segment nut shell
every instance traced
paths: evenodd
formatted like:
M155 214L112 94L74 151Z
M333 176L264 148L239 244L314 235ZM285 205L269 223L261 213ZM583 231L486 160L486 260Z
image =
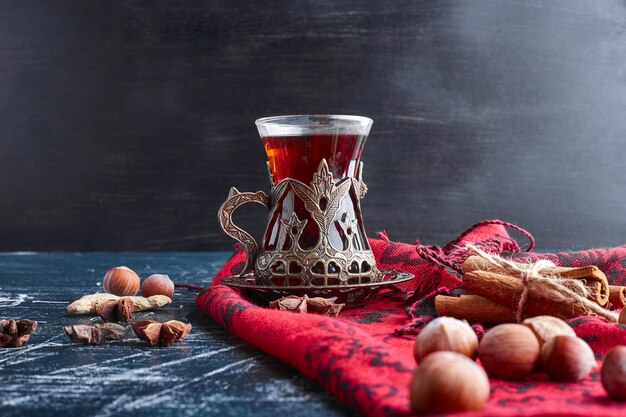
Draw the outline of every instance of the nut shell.
M141 286L141 292L142 296L147 297L155 295L163 295L172 298L175 289L174 284L171 279L167 275L159 274L153 274L144 280Z
M503 324L493 328L484 335L479 346L479 358L488 375L492 377L512 380L525 378L531 374L540 355L539 343L535 335L528 327L518 324Z
M443 413L481 410L489 396L489 380L484 370L473 361L467 357L458 353L452 352L439 351L430 354L423 359L410 385L410 395L411 409L415 412Z
M126 266L120 266L111 269L106 273L103 279L103 287L106 292L112 294L119 296L134 296L138 292L140 284L140 278L136 273Z
M626 401L626 346L619 346L610 350L605 356L602 364L601 375L602 384L609 395L614 399L622 401Z
M577 381L589 374L596 365L594 353L586 342L579 338L574 336L556 336L544 344L541 354L543 369L552 379L559 381Z
M535 317L529 318L523 321L523 324L529 327L533 332L537 338L541 346L554 337L562 335L576 337L576 333L574 331L565 321L553 316L537 316Z
M414 355L415 359L418 363L431 353L439 351L448 351L460 353L472 359L476 359L478 346L478 338L473 330L466 321L462 321L451 317L439 317L428 323L417 336L414 345Z

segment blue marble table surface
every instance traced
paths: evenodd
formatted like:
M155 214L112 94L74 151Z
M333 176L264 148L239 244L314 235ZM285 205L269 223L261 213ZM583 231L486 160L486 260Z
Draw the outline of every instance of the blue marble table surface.
M24 347L0 349L0 416L128 416L139 417L211 415L232 416L347 416L355 414L332 397L316 382L300 375L294 369L238 339L198 311L193 291L178 289L172 304L155 312L138 312L134 319L181 320L193 324L192 333L182 342L169 347L150 347L132 334L124 340L97 346L83 346L71 343L63 331L64 325L96 323L100 320L89 316L71 316L66 313L67 304L85 294L101 291L101 278L110 267L124 265L134 269L142 278L154 273L168 274L176 282L207 286L230 254L222 252L202 253L0 253L0 318L25 318L38 321L39 329Z

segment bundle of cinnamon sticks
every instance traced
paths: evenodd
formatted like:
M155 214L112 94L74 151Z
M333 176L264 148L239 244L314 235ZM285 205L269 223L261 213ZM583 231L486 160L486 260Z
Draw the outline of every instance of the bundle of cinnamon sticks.
M618 316L609 309L623 308L626 303L626 287L610 286L605 275L597 266L588 266L577 268L570 268L553 266L540 270L541 274L551 279L556 278L561 286L584 289L577 294L583 294L591 303L575 301L578 297L574 293L571 300L545 286L540 282L530 285L518 276L511 273L511 266L524 270L530 265L506 261L508 267L481 256L471 256L463 263L463 288L470 294L457 297L440 295L435 298L435 306L440 316L449 316L473 322L502 323L507 322L516 322L520 317L531 317L541 315L549 315L565 319L588 314L596 314L606 318L610 321L616 321ZM525 297L521 306L519 299ZM524 308L520 315L519 308Z

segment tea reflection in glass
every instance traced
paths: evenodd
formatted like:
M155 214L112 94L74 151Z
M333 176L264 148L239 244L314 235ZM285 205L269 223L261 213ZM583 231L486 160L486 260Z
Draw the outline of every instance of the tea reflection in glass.
M355 177L367 134L313 134L298 136L261 136L268 159L268 166L275 184L286 178L296 179L308 185L312 180L321 160L325 158L336 182L347 177ZM276 247L283 230L281 219L287 221L293 212L302 220L306 219L307 223L299 241L300 246L304 249L315 247L319 239L319 231L302 202L292 191L286 193L280 201L275 217L271 219L264 240L264 248L268 250L284 250ZM361 213L355 210L357 196L351 195L351 200L343 199L339 213L346 213L349 218L357 219L353 241L353 247L358 250L369 248L362 225ZM329 230L330 243L338 250L346 250L348 246L337 223L335 229Z

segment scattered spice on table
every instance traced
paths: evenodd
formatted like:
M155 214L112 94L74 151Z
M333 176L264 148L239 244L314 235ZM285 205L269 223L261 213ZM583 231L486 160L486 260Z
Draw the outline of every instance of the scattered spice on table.
M29 339L30 335L34 333L37 329L37 323L38 322L26 319L20 319L16 320L12 319L4 320L0 320L0 348L5 347L20 347L26 343Z
M64 331L69 337L71 341L88 345L99 345L103 343L107 340L121 340L129 333L130 327L128 326L124 326L114 323L103 323L105 324L85 325L70 325L64 327Z

